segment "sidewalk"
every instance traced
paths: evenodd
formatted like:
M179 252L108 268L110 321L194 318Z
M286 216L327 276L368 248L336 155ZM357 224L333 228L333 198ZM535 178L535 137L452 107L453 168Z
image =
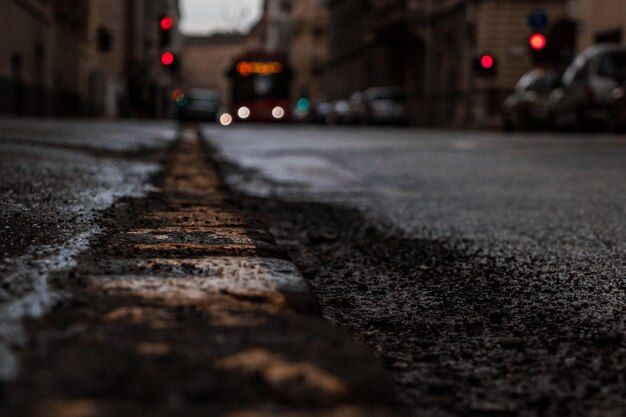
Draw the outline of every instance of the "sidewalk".
M0 415L22 417L221 416L236 417L287 416L392 417L393 394L390 382L375 359L347 335L319 316L316 301L299 273L262 223L246 215L229 195L196 132L187 128L169 155L159 188L144 200L134 200L107 213L103 221L109 233L79 258L79 267L69 276L59 276L56 284L71 294L46 319L29 324L33 340L21 355L23 372L16 381L6 384L0 393Z

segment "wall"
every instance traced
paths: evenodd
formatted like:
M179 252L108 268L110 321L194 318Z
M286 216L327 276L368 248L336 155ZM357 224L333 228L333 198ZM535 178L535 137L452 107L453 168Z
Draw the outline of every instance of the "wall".
M622 0L578 0L574 17L581 23L578 41L578 49L582 50L596 42L598 36L607 35L610 33L617 33L621 38L621 44L626 45L626 1Z
M328 50L326 68L324 79L327 99L332 100L348 98L351 93L365 89L368 85L368 72L369 55L371 47L367 44L366 33L366 28L369 10L363 2L358 0L342 0L333 2L329 7L329 21L327 29L327 40Z
M0 6L0 16L2 16L2 25L0 25L0 38L3 44L0 50L0 92L0 113L21 114L49 114L52 103L52 67L54 20L51 6L42 2L30 1L29 6L19 5L13 1L1 1Z
M326 36L327 16L325 8L321 5L319 0L299 0L294 3L291 11L292 33L289 57L294 76L292 84L292 102L296 102L298 98L305 96L314 102L321 98L323 91L323 79L322 74L327 52Z
M230 85L226 74L237 55L242 53L246 36L229 34L218 34L205 37L188 37L184 41L181 53L182 61L182 83L185 88L199 88L215 90L219 93L223 104L228 107L230 106Z
M2 21L0 28L0 37L2 44L0 51L0 88L3 93L0 97L0 113L43 116L56 115L78 115L86 113L87 79L85 44L86 29L85 24L89 1L77 3L66 0L2 0L0 4L0 14Z
M284 53L288 52L291 30L290 12L292 0L266 0L264 16L266 29L264 50L271 52L277 52ZM297 0L297 2L304 0Z

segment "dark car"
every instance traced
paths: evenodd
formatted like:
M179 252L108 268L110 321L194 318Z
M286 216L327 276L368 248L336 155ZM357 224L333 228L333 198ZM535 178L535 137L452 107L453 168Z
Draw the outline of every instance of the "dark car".
M328 123L330 118L333 111L333 104L329 102L325 101L321 101L316 103L312 108L313 110L313 114L312 118L315 123Z
M404 91L401 87L375 87L365 91L368 114L368 122L376 124L408 124L407 97Z
M547 117L547 101L551 93L558 86L558 78L555 72L541 68L536 68L523 75L517 84L514 92L504 102L502 108L502 114L504 127L508 130L526 130L540 128L546 126L548 122Z
M217 116L219 112L220 107L218 94L211 90L192 89L184 91L179 90L177 95L174 99L177 105L178 111L178 118L182 120L209 121L212 122L217 120Z
M352 117L350 111L350 103L346 100L338 100L332 103L332 108L326 120L328 124L346 124L352 122Z
M351 94L348 101L350 106L351 122L357 124L364 125L368 123L368 109L367 98L365 92L358 91Z

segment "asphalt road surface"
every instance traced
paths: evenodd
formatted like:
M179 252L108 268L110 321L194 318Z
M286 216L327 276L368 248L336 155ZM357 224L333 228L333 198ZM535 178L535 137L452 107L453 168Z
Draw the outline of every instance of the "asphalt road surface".
M205 140L217 149L223 175L249 208L262 217L297 264L318 297L325 316L347 329L377 354L396 383L397 397L411 416L623 416L626 412L626 225L626 137L598 135L507 134L480 132L244 125L223 128L208 124L202 130ZM100 232L97 217L124 197L141 197L152 187L151 178L160 168L158 160L176 137L175 123L17 121L1 120L0 125L0 329L0 379L12 378L20 370L12 354L27 341L20 324L23 318L42 316L62 295L50 290L48 276L55 271L72 269L76 258Z
M314 287L327 317L346 327L378 353L396 380L400 399L414 416L485 415L620 416L626 414L626 337L626 139L623 135L519 134L417 130L245 126L228 129L205 127L204 136L218 149L230 183L244 195L254 196L249 205L258 209Z
M14 376L17 371L17 363L9 351L24 345L25 339L20 323L23 318L42 316L61 295L51 290L47 279L52 272L71 269L74 265L74 259L100 231L96 223L98 213L125 197L139 197L148 189L150 177L160 169L151 156L156 152L164 149L176 138L176 125L171 123L156 124L99 122L90 121L72 122L24 120L0 120L0 232L0 380Z

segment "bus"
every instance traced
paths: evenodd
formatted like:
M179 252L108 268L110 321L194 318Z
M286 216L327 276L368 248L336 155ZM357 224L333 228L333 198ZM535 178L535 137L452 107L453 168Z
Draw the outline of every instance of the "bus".
M227 73L231 83L233 119L240 121L273 122L285 121L289 119L290 99L290 85L292 74L284 54L260 52L249 52L238 57Z

